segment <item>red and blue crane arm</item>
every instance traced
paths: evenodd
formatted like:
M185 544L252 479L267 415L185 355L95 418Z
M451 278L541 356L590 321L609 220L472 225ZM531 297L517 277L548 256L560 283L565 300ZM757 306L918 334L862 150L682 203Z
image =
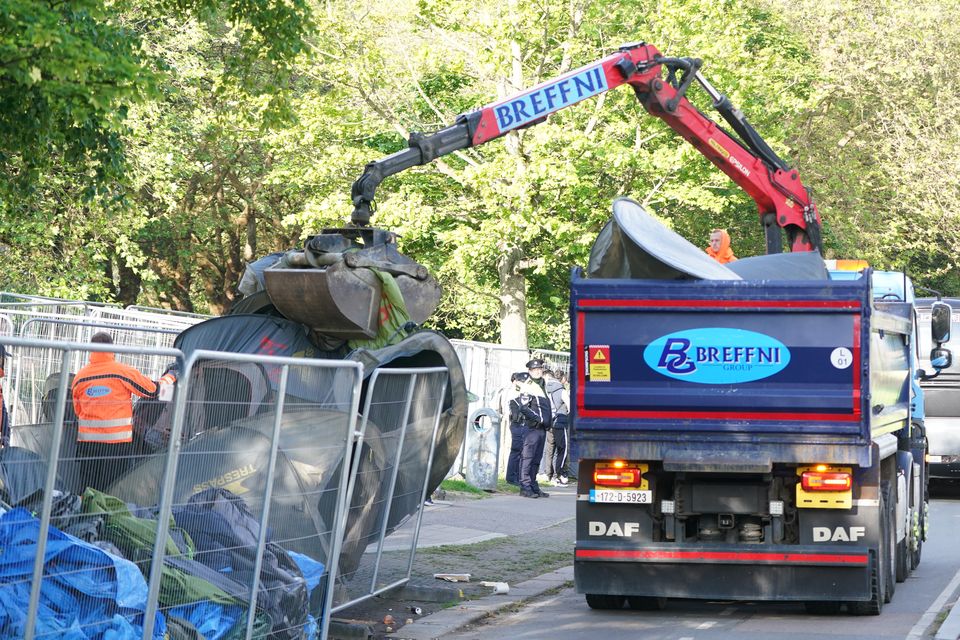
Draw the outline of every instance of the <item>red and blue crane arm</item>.
M351 221L356 226L368 226L376 189L385 178L415 166L426 164L442 156L496 139L511 131L539 124L551 114L625 84L632 86L639 100L650 114L661 119L727 175L755 201L764 226L768 253L780 252L782 245L781 229L786 230L791 251L820 250L820 217L807 189L802 184L797 173L774 153L738 110L699 73L700 60L691 58L666 58L652 45L639 43L625 46L614 54L470 113L459 115L453 125L430 135L412 133L407 148L368 164L352 189L354 209ZM710 96L714 106L740 139L735 138L694 106L686 97L687 89L695 79Z

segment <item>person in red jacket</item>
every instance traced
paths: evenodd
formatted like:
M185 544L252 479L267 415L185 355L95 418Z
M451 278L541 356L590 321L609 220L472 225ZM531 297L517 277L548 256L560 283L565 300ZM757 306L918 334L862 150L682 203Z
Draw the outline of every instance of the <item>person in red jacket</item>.
M727 232L722 229L715 229L711 232L710 239L710 246L706 248L706 253L712 258L722 264L738 260L730 247L730 238Z
M145 376L133 367L117 362L112 352L91 352L88 364L75 375L72 394L73 404L77 419L77 454L81 488L90 487L103 491L127 470L133 453L133 396L154 399L158 397L160 385ZM91 339L92 344L112 344L113 340L108 333L98 332ZM176 380L172 374L166 374L159 382L172 384Z

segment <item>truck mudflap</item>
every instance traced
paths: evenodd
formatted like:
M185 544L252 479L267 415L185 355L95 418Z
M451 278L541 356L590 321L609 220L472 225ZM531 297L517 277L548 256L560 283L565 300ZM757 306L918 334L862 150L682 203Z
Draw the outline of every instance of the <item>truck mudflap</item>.
M646 545L642 548L627 548L622 545L578 543L575 553L575 582L578 593L678 598L813 601L822 600L845 601L864 601L869 599L872 554L868 548L834 545L764 545L762 549L746 550L742 546L710 545L685 545L679 550L676 545Z

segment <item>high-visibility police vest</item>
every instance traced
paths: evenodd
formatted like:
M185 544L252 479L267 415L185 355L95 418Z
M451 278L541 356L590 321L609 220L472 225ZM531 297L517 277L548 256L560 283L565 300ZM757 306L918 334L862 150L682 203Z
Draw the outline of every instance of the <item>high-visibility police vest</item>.
M75 377L73 389L73 402L78 421L77 441L88 443L132 443L133 430L132 421L133 408L132 395L156 399L159 385L132 367L115 361L114 354L106 352L91 352L89 364L81 369Z

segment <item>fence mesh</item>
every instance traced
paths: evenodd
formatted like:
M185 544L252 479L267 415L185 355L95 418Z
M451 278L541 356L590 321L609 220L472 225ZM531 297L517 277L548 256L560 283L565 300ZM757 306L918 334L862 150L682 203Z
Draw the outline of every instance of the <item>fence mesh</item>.
M410 577L422 511L421 506L425 498L439 419L448 379L446 368L377 370L368 385L358 444L360 455L356 457L348 494L346 528L340 559L340 576L332 610L337 611L361 600L403 583Z
M6 561L0 568L0 628L16 637L206 637L314 638L322 633L329 577L336 564L349 460L360 394L360 367L357 363L198 352L185 363L174 400L139 399L128 425L92 425L90 409L67 394L68 372L109 348L120 354L138 353L175 361L179 352L112 345L62 344L13 337L5 340L18 352L34 349L57 352L60 372L47 423L13 425L13 447L0 449L0 544ZM120 423L123 406L105 407ZM98 388L82 383L83 373L73 391ZM89 399L113 397L94 391Z

